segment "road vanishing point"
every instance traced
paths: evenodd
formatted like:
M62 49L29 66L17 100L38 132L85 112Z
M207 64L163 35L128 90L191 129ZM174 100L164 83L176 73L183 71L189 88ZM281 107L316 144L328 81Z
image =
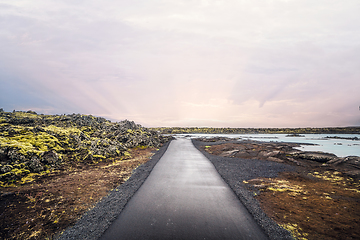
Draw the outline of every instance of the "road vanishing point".
M234 193L221 177L211 162L193 146L191 140L180 138L171 142L167 150L152 171L144 183L129 201L119 216L105 232L100 239L106 240L124 239L128 240L137 239L184 239L189 240L196 239L269 239Z

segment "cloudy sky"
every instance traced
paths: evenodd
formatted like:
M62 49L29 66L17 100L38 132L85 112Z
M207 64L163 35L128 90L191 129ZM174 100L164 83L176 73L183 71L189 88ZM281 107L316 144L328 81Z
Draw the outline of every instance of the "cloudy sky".
M101 116L115 121L129 119L148 127L157 126L267 127L305 127L360 126L360 0L210 0L137 0L127 1L104 0L100 1L82 0L0 0L0 106L6 111L31 109L44 114L80 113Z

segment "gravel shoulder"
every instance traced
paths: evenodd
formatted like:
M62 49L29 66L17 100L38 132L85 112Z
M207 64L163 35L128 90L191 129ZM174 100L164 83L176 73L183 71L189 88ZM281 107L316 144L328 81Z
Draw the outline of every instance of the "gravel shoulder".
M60 240L70 239L81 239L92 240L99 239L100 237L110 225L119 215L127 203L130 199L140 187L149 175L151 171L166 151L170 143L170 141L162 146L148 162L138 167L127 181L113 190L105 197L101 201L96 204L96 206L87 212L79 219L75 225L62 232L61 235L55 238Z
M271 219L261 210L259 202L253 197L257 194L255 192L247 190L243 181L263 177L272 178L277 177L280 172L291 171L295 171L296 167L281 163L267 161L263 161L254 159L251 161L244 159L224 157L213 155L208 153L201 148L201 146L215 145L220 143L214 142L212 143L193 140L192 141L196 148L206 156L214 165L216 169L224 180L230 187L253 216L256 221L264 230L270 239L293 239L291 233L279 226L276 222Z

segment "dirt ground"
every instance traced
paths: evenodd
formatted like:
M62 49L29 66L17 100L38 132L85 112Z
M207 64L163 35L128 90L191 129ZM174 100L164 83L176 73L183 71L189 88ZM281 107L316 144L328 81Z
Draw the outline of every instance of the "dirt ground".
M52 239L63 230L75 223L78 218L86 211L94 206L100 199L108 194L108 192L127 180L135 168L148 161L150 157L156 149L152 148L141 149L141 148L129 150L131 156L127 159L107 159L97 164L91 165L82 164L76 165L66 165L64 169L55 171L32 182L14 187L4 188L0 188L0 239Z
M354 179L337 169L316 162L305 160L288 161L282 160L280 155L276 155L281 158L269 158L272 160L297 166L298 171L294 172L285 172L281 174L276 178L258 178L243 182L248 189L254 192L255 198L259 201L264 212L280 225L292 232L293 236L297 239L327 239L331 240L340 239L360 239L360 183L359 179ZM252 158L258 158L258 153L268 146L264 145L258 148L254 145L250 146L240 146L236 143L236 154L251 161ZM204 149L209 153L221 156L226 152L231 154L234 150L234 144L229 143L219 145L205 146ZM233 155L229 157L237 158Z

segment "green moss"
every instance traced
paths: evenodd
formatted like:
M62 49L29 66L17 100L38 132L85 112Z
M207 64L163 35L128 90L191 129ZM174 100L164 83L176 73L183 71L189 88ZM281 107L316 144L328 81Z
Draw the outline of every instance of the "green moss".
M33 145L30 142L26 141L24 140L26 139L18 140L14 139L5 137L0 137L0 146L3 147L17 148L21 154L26 155L31 152L38 153L39 151L35 149Z
M21 164L15 164L11 167L13 167L11 171L10 172L10 173L15 175L16 176L23 176L29 174L30 172L27 168L25 164L23 163L19 163Z
M11 188L15 188L18 186L16 184L12 182L0 181L0 186L4 188L13 187Z
M79 129L86 135L86 136L90 138L90 136L97 130L89 126L84 126Z
M22 178L21 179L20 181L22 185L23 184L32 182L36 179L34 177L38 176L41 174L33 173L29 173L29 174Z
M39 156L42 152L51 150L60 151L65 150L61 146L59 140L55 137L47 133L43 132L36 134L30 133L13 137L0 137L0 147L7 147L14 148L18 149L19 153L25 155L31 154L35 154Z
M39 173L31 173L27 168L26 170L25 165L26 164L22 163L20 164L14 164L15 168L14 168L9 172L0 175L1 180L2 179L9 179L11 180L4 181L0 181L0 186L3 187L16 187L18 183L19 184L24 184L32 182L37 179L35 178L41 176L51 173L51 171L49 170L43 171Z
M19 181L20 184L24 184L32 182L35 180L36 180L37 177L46 175L52 172L49 170L45 170L47 171L43 171L39 173L30 173L28 174Z
M40 116L38 116L38 115L34 113L31 113L19 111L14 113L13 112L13 116L15 116L17 118L31 118L35 119L36 118L40 118Z
M145 146L140 145L135 148L136 149L145 149L149 147Z
M122 159L127 159L131 158L131 154L127 151L125 151L123 156Z
M77 128L73 127L63 128L65 127L59 127L52 125L48 126L43 128L43 129L48 132L51 132L61 135L71 136L69 135L74 134L79 135L81 132L82 131Z
M5 173L0 175L0 179L7 179L12 175L14 174L11 172L7 172Z

